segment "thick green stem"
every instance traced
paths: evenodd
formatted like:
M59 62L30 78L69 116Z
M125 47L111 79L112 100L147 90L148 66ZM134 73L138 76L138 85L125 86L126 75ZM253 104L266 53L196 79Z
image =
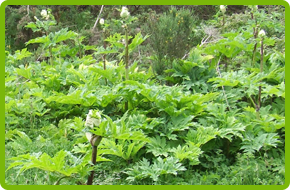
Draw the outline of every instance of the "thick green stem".
M260 119L259 108L260 110L258 103L257 105L249 94L248 98L249 97L253 105L256 109L256 115L257 119Z
M255 103L256 109L256 113L257 119L260 119L260 116L259 111L261 107L261 94L262 88L260 84L259 89L258 100L256 101L258 101L256 105ZM261 56L260 69L260 73L264 72L263 71L263 56L264 52L263 51L263 37L261 40Z
M261 56L260 67L260 71L262 74L263 70L263 53L264 55L263 48L263 38L261 41Z
M129 29L125 28L125 61L126 67L125 65L126 71L126 80L129 80L129 76L128 65L129 59L128 44L128 30Z
M254 107L256 107L256 104L250 95L247 96L250 98L250 99Z
M256 24L256 27L253 27L253 33L255 40L257 37L258 33L257 20L255 20ZM255 57L257 45L257 43L255 43L252 57L252 66L253 66L255 61ZM251 14L251 19L254 20L254 16L252 11Z
M253 51L252 60L252 66L254 66L255 60L255 56L257 47L257 43L255 43ZM258 28L253 28L254 32L254 37L256 40L258 33Z
M128 30L126 26L125 31L125 65L126 63L125 67L126 71L125 75L125 79L126 81L129 80L129 74L128 67L129 63L127 62L129 62L129 58L128 45ZM128 102L129 101L125 102L125 109L127 112L128 108Z
M263 71L263 53L264 55L263 48L263 39L262 37L261 44L261 56L260 69L260 73L264 72ZM259 94L258 98L259 104L259 110L261 107L261 93L262 89L260 84L259 89Z
M105 71L106 69L106 54L104 54L103 57L103 65ZM106 45L105 36L106 38L105 32L103 33L104 37L104 47L106 50ZM105 78L105 85L107 85L108 81L107 83L107 78Z

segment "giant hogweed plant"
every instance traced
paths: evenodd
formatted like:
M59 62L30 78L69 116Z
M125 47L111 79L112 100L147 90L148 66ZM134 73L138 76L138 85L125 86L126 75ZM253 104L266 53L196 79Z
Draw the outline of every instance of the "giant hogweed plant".
M73 52L74 48L68 49L69 47L59 44L58 43L75 38L77 34L71 31L64 30L54 33L52 32L47 35L29 41L28 43L42 43L41 48L44 50L49 49L53 45L52 52L57 51L59 54L53 54L55 59L54 60L61 64L57 64L53 68L46 66L44 61L41 65L33 65L23 68L21 65L20 68L16 68L17 74L25 79L32 81L33 86L30 94L34 96L41 97L45 102L49 104L53 101L63 104L82 104L85 106L89 106L94 105L97 99L93 97L94 87L97 84L102 84L97 79L103 77L113 83L121 82L126 73L132 73L134 78L149 78L145 75L139 74L136 62L133 67L127 68L125 73L121 62L118 67L107 62L108 66L106 70L97 67L98 63L95 66L91 65L94 61L91 56L86 56L74 59L72 63L70 63L71 58L66 55L73 56L77 54ZM44 31L46 35L49 31L49 27L56 22L48 20L47 15L42 22L38 18L36 23L29 23L27 27L29 27L36 31ZM12 64L16 61L18 61L30 56L31 54L24 49L20 52L16 52L14 56L8 55L8 62ZM139 33L128 46L129 50L129 53L146 39ZM111 95L110 92L107 96L101 95L98 96L105 101L97 104L104 107L115 99L111 97L121 97L118 95ZM117 47L117 41L121 41L122 37L118 34L118 38L111 41L109 36L108 40L112 45L113 49ZM35 84L39 85L43 85L46 87L44 93L42 88L38 88ZM80 95L87 97L81 102ZM87 49L93 48L88 46L84 48ZM91 71L95 72L88 72L87 67ZM74 68L78 66L78 71ZM109 92L108 88L105 92ZM49 91L50 88L53 92Z
M123 58L125 65L126 70L125 79L127 80L129 79L129 75L128 71L129 67L129 54L138 46L146 40L149 36L147 35L143 37L140 32L133 38L132 36L129 36L130 25L138 18L135 17L130 15L128 8L124 6L121 11L120 15L121 19L120 20L116 20L114 21L118 23L117 24L121 25L124 30L124 35L117 33L106 38L105 37L104 47L99 47L97 50L96 55L101 54L105 55L111 53L119 53L118 57ZM107 36L107 32L109 25L107 24L101 23L101 25L104 25L103 30L104 35ZM105 62L107 60L104 60L104 71L106 67ZM106 42L110 43L108 48ZM128 42L132 39L131 43ZM120 51L121 48L121 53Z
M51 105L51 101L57 102L63 104L79 104L82 102L76 102L80 94L71 87L68 91L68 94L64 95L64 99L56 92L53 93L58 95L58 99L52 99L52 94L48 91L42 91L43 87L48 87L52 85L51 87L58 91L62 90L60 84L71 85L78 87L82 87L82 84L88 82L83 74L72 69L68 69L68 65L75 67L71 64L67 64L59 65L60 62L65 61L59 53L58 64L53 68L43 65L46 71L38 70L44 73L43 77L38 71L36 75L31 73L36 72L37 66L33 65L24 68L16 69L19 76L32 81L32 85L28 86L33 89L26 95L29 100L31 95L37 97L41 97L46 103ZM49 27L56 23L53 21L47 21L49 17L47 14L42 18L46 20L42 21L35 17L37 24L31 23L26 26L31 28L35 31L39 31L44 30L46 35L42 37L31 40L26 44L28 45L31 43L43 43L42 49L44 50L48 47L51 66L54 61L52 52L59 49L56 44L65 40L72 39L78 34L70 31L64 30L54 33L49 33ZM20 165L24 165L20 173L30 168L39 168L48 171L56 172L65 175L65 176L58 178L68 177L73 175L73 173L80 172L78 169L66 172L66 169L63 169L64 165L64 161L63 161L67 154L63 152L59 152L54 159L44 154L39 159L39 156L34 157L29 155L25 157L18 156L18 162L11 165L8 169ZM16 52L15 56L9 56L8 59L12 64L17 61L29 56L31 54L25 50L24 50L20 52ZM136 153L142 146L138 148L134 148L135 142L129 146L129 151L126 155L126 159L128 159L132 151ZM132 132L131 133L119 138L129 140L132 135L140 140L139 136ZM16 111L10 107L17 107L17 102L10 101L7 105L11 111ZM114 125L112 131L113 135L116 135L116 130L118 135L122 135L119 130L117 132L116 127L110 119L110 125ZM136 46L136 43L141 43L139 38L137 37L130 47ZM90 98L88 102L85 106L90 106L95 99ZM102 134L97 134L101 137L106 136L103 127L101 133ZM88 139L97 147L97 143L91 140L93 136L89 137L87 134ZM87 67L85 62L80 65L80 69ZM35 113L40 116L46 113L48 110L40 115L36 109ZM40 112L46 104L42 103ZM48 74L50 78L49 80L45 80ZM65 81L59 80L64 76ZM51 162L51 164L43 164L46 162ZM54 72L58 70L59 68L61 72ZM123 133L125 129L123 123ZM83 90L88 91L87 87ZM58 85L56 89L54 85ZM107 98L111 99L111 95ZM53 166L57 164L57 168ZM42 84L42 87L37 86ZM84 166L78 166L82 168Z
M78 38L76 33L72 31L68 31L68 29L66 28L61 30L57 32L54 32L50 31L50 27L56 25L55 19L48 9L48 13L47 15L46 10L43 10L46 12L42 12L42 19L44 20L39 20L36 16L34 17L36 21L36 23L32 22L26 25L26 28L31 28L33 32L37 32L40 31L44 33L44 36L40 37L30 40L25 44L27 45L37 43L42 44L43 53L45 57L48 55L50 62L52 66L55 60L53 54L58 54L60 58L61 52L61 50L64 49L65 45L56 45L58 44L69 39L74 40ZM51 18L51 20L48 19ZM48 49L48 54L47 52Z
M233 67L236 62L234 58L238 56L248 57L252 57L252 59L245 59L246 64L239 65L240 63L237 64L238 68L242 68L241 71L242 73L243 69L248 70L248 74L254 80L255 88L252 81L248 80L248 87L245 88L247 92L247 97L252 104L256 108L257 114L257 118L259 118L259 111L262 105L263 98L262 95L262 89L268 85L267 82L269 78L265 76L265 72L263 71L268 62L272 64L271 68L276 67L272 72L267 74L273 76L272 74L279 71L284 71L283 65L278 65L274 62L268 59L276 54L274 49L274 51L268 48L275 45L275 37L267 37L264 30L260 30L260 28L271 26L273 27L267 19L266 20L260 19L265 17L265 12L258 10L256 6L250 6L251 10L251 18L256 22L247 22L253 26L254 26L252 30L247 27L249 31L243 31L240 35L237 31L237 33L227 33L223 35L225 38L218 41L218 46L214 46L210 45L205 47L205 51L216 57L213 61L219 75L220 80L224 80L228 77L223 75L227 75L229 73L221 73L219 69L220 65L224 63L226 72L230 61ZM236 86L240 82L245 80L240 78L234 81L228 81L225 83L220 83L218 86L223 88L223 92L224 90L224 86ZM225 92L224 93L224 97L230 109L227 96ZM279 83L281 83L284 77L279 79ZM255 53L260 48L260 54ZM210 82L214 81L211 78L209 81ZM280 69L279 66L283 66ZM269 89L270 87L266 87Z
M92 168L96 163L96 161L109 161L111 160L99 156L109 154L119 156L127 160L132 159L139 149L143 147L148 141L147 137L143 133L142 131L133 130L127 127L124 121L126 117L126 113L121 120L113 122L110 117L102 114L103 118L101 117L101 113L97 110L92 110L88 113L84 127L80 132L85 135L92 146L92 157L89 163L89 150L83 146L83 143L78 144L73 152L80 153L81 146L84 154L78 157L71 152L62 150L56 153L54 157L51 157L45 153L40 152L36 153L30 153L11 158L13 162L7 169L6 171L12 169L12 168L21 166L17 175L19 175L29 169L34 168L38 168L45 171L52 172L59 178L54 184L59 184L62 179L67 178L76 178L80 180L87 175L90 170L91 170L87 183L87 185L91 185L94 177L94 169ZM26 139L25 142L31 143L31 141L25 133L16 131L17 134ZM123 144L117 145L110 139L120 139ZM100 145L100 152L98 153L97 149L103 138L106 140ZM125 151L123 149L124 143L129 142ZM93 166L89 166L92 162ZM97 154L100 158L97 159ZM136 141L131 143L130 141Z
M283 18L283 15L280 13L275 13L275 19L270 13L266 13L264 9L259 9L257 5L249 5L244 14L240 14L241 17L234 18L237 16L235 15L226 15L226 19L231 19L232 21L233 22L226 22L226 30L222 33L223 38L213 43L204 43L206 51L211 55L217 56L214 61L216 67L216 65L220 56L223 56L221 61L225 66L225 70L228 66L233 67L233 69L245 66L251 68L256 67L259 62L260 58L259 50L261 37L257 36L261 30L265 30L268 35L264 37L264 45L269 46L268 51L272 53L280 43L276 36L283 36L283 32L285 27L281 21L276 18ZM233 29L232 23L242 23L242 25ZM218 23L210 21L212 25L218 26ZM215 46L214 44L219 44L219 46ZM278 42L279 44L273 45ZM236 19L238 20L232 20L232 19ZM208 37L211 38L212 36Z

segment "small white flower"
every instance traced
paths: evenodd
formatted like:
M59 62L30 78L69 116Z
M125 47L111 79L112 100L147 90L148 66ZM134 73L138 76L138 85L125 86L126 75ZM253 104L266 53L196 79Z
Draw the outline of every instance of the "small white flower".
M35 16L34 17L34 18L37 22L39 19Z
M220 9L222 13L225 13L226 11L226 7L224 5L220 5Z
M49 19L49 15L48 14L45 18L47 21Z
M120 15L122 18L126 18L131 14L128 12L128 8L126 7L122 7L122 11L121 11Z
M99 22L102 26L104 23L104 19L102 17Z
M126 44L125 39L122 39L121 42L125 47Z
M262 38L266 35L264 30L261 30L258 35L258 36Z
M47 11L46 10L42 10L41 12L41 16L44 18L48 17L47 16Z

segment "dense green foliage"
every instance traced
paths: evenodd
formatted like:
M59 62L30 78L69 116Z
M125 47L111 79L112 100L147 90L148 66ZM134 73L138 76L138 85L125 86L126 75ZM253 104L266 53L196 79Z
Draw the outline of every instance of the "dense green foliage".
M285 37L284 8L279 6L242 6L240 12L228 6L225 13L221 12L218 6L212 6L214 13L207 21L197 13L202 12L198 6L180 7L165 6L154 11L147 6L129 6L131 16L120 18L121 6L105 7L102 17L106 14L105 24L98 24L95 31L91 30L98 13L93 6L86 7L80 14L76 14L81 7L75 6L32 7L32 11L21 18L16 10L20 12L30 7L22 6L16 8L7 6L6 24L16 17L21 21L17 25L28 34L25 44L14 44L15 36L21 33L8 26L5 30L11 34L6 36L5 79L5 180L7 184L53 184L80 185L85 184L90 171L95 170L94 184L142 184L223 185L283 185L285 178ZM96 166L91 163L92 148L87 134L102 136L98 149ZM100 113L99 123L92 125L93 129L87 127L89 110ZM63 18L69 18L70 23L63 23ZM47 9L46 15L41 9Z

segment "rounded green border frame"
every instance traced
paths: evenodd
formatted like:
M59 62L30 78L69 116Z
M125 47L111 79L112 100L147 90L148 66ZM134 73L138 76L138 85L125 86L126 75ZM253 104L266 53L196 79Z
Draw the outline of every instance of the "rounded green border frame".
M288 2L281 0L274 1L266 0L245 0L241 1L225 0L208 0L198 1L180 0L176 1L160 0L149 0L138 2L131 0L120 1L116 0L105 1L105 5L118 5L122 4L131 5L197 5L253 5L283 5L285 8L285 35L289 28L289 8L290 6ZM1 36L5 36L5 7L8 5L95 5L93 4L101 5L102 1L90 0L75 1L59 0L40 1L38 0L5 0L0 5L0 10ZM183 186L180 188L189 189L195 188L202 189L221 189L225 190L238 189L244 189L244 188L257 190L261 189L265 190L282 189L280 190L290 189L290 184L288 170L289 166L285 163L286 170L285 177L285 185L245 185L247 186L237 185L236 186L228 185L219 186L215 185ZM25 189L29 190L38 189L40 186L32 185L9 185L5 184L5 154L0 154L2 155L0 165L0 190L2 186L2 188L7 190L14 189ZM132 190L136 188L134 185L128 186L130 185L123 186L117 185L119 186L102 186L101 188L106 190L115 188L123 190ZM68 188L75 189L83 188L88 189L93 189L97 186L72 186L54 186L53 188L58 189ZM5 128L3 128L0 133L0 138L3 144L0 147L1 152L5 152ZM1 56L2 63L4 63L5 53L5 38L2 37L0 41L1 45L0 47L3 57ZM177 188L173 185L169 185L165 186L153 186L149 188L157 189L162 188L160 189ZM5 127L5 105L1 104L3 105L2 112L1 122ZM137 187L140 190L147 189L149 186L141 185ZM289 152L286 144L285 157L289 158L288 154ZM40 187L43 188L48 189L52 188L50 185L44 185ZM286 80L288 79L287 75L290 71L286 65ZM5 72L5 64L1 64L1 70ZM1 99L4 101L5 97L4 93L0 93ZM288 113L287 102L285 100L285 112ZM5 73L2 78L4 85L5 83ZM287 43L285 43L286 48L286 52L288 52ZM5 92L5 85L3 87L2 87ZM286 55L286 60L290 60L287 57ZM286 139L286 143L287 145L287 137Z

